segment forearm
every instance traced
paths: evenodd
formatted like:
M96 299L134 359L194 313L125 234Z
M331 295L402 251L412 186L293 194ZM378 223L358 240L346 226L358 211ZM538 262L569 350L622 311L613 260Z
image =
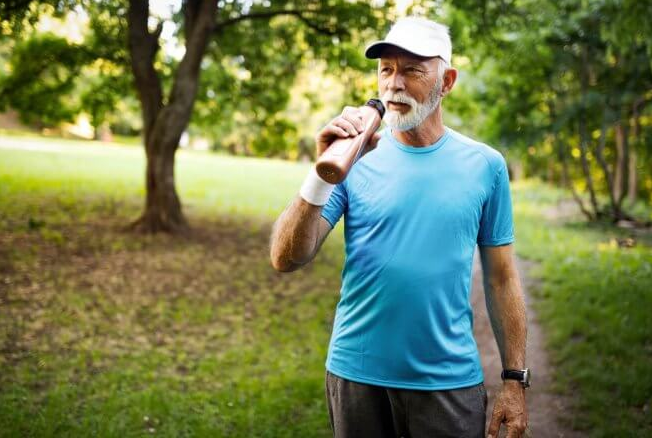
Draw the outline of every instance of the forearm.
M527 328L525 304L518 274L515 270L497 282L485 277L484 281L486 304L492 326L500 352L503 368L510 369L524 369L525 363Z
M328 183L317 174L316 167L312 166L302 185L298 195L280 216L274 225L270 241L270 256L273 267L277 270L285 272L295 270L311 261L331 228L329 222L320 219L323 206L327 203L336 185ZM359 109L346 107L342 116L336 118L318 132L315 138L318 158L337 139L356 135L364 129ZM369 143L375 145L380 137L375 133Z
M317 248L319 233L319 223L322 207L309 204L300 196L296 196L292 202L284 211L274 225L271 236L270 247L270 255L272 264L276 270L285 272L294 270L311 261L315 254Z

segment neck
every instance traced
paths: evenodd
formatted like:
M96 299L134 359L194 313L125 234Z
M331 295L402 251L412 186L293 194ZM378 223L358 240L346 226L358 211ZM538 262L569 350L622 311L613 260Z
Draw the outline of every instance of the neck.
M392 129L392 133L397 140L406 145L417 147L422 147L430 145L434 143L442 137L445 131L443 122L441 105L438 105L436 109L419 125L413 129L402 131Z

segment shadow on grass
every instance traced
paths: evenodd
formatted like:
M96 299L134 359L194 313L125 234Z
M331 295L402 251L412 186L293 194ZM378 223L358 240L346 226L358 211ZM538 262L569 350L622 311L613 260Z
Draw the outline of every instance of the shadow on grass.
M244 217L192 217L193 231L186 237L164 235L146 236L120 232L127 218L88 214L81 223L71 214L65 220L47 221L37 227L15 222L0 233L2 245L0 280L0 436L98 435L103 436L132 436L154 433L170 436L326 436L330 434L323 394L324 363L334 307L338 298L341 247L337 241L326 244L318 259L304 270L289 274L275 273L268 260L269 223Z

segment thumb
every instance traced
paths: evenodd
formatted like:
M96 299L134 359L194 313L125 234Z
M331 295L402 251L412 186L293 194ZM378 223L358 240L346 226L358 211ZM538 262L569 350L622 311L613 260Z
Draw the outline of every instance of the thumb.
M378 133L374 133L367 143L367 144L364 149L362 155L364 155L374 149L375 149L381 137L382 136Z
M381 137L380 133L377 132L373 134L369 141L369 145L367 146L371 149L370 150L376 147Z

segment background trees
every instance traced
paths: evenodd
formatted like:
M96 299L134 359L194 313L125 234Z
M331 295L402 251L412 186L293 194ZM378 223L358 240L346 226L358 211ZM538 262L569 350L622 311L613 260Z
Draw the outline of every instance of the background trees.
M186 225L174 182L174 156L183 132L206 139L211 148L237 154L271 156L294 159L311 157L313 132L344 104L355 104L376 93L374 65L362 56L363 45L383 34L398 13L392 2L311 1L217 2L187 1L161 8L161 3L119 0L84 1L60 0L37 2L15 0L3 3L0 84L0 106L17 110L25 121L38 128L73 120L80 112L87 114L99 139L106 130L142 133L147 157L145 210L134 226L145 231L181 231ZM650 108L652 97L652 32L646 21L652 13L652 4L630 0L496 1L461 0L456 2L434 1L404 2L408 13L422 14L450 25L455 48L454 64L461 72L457 88L446 102L447 124L472 134L508 154L513 176L535 176L570 189L587 219L645 223L643 206L652 200L652 148ZM86 29L81 39L74 40L39 30L39 16L65 16L72 11L79 13ZM129 115L140 112L139 120Z
M471 87L466 90L482 103L476 112L482 121L477 133L489 142L507 147L518 154L525 172L569 188L587 219L632 220L639 199L650 202L652 160L649 117L652 94L652 72L650 65L652 34L644 21L652 12L652 4L646 2L597 0L587 1L551 1L491 2L469 0L450 5L444 14L450 16L454 40L464 48L460 51L470 60L469 66L475 77Z
M181 3L180 11L172 8L170 17L152 17L148 1L103 0L96 2L50 2L54 12L61 14L73 8L90 16L90 30L82 44L69 44L64 39L47 35L30 38L26 30L42 10L43 5L28 1L11 3L2 9L4 24L13 31L14 46L9 62L13 69L2 79L3 103L18 110L25 121L32 122L37 113L41 123L50 124L68 120L83 107L88 111L96 128L102 124L119 97L127 94L122 78L130 72L140 103L142 118L142 133L147 158L145 210L133 226L144 231L182 231L187 225L176 190L174 176L174 158L181 136L188 126L198 91L205 92L202 98L211 111L198 114L198 125L209 126L214 122L226 132L237 123L236 111L251 131L244 134L253 149L266 154L277 153L287 148L295 127L277 114L289 101L288 91L303 60L310 57L323 59L341 69L358 68L358 45L346 44L366 31L383 26L384 14L363 2L338 1L217 2L210 0L188 0ZM83 66L96 65L95 75L78 102L63 104ZM169 37L176 40L177 57L161 53L161 37L166 26L170 28ZM18 34L29 37L28 43L18 42ZM36 64L23 63L28 58L37 58ZM200 79L202 71L213 74Z

